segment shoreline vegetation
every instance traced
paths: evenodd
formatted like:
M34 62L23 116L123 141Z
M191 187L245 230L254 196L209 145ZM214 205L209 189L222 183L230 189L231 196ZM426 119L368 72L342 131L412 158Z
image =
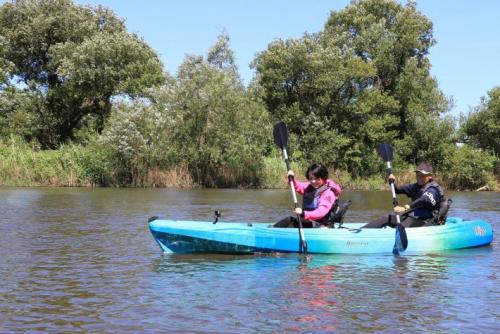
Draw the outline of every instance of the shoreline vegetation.
M182 188L187 189L206 188L283 189L288 188L284 163L277 152L275 157L263 159L262 167L257 176L257 182L253 184L238 185L234 183L228 187L232 180L240 179L245 170L238 170L236 175L229 170L221 175L225 180L219 185L204 186L202 182L197 182L191 175L187 167L176 167L163 169L158 167L139 169L133 168L134 173L126 173L118 166L119 162L111 160L112 156L104 157L101 152L93 151L91 147L71 144L65 145L56 150L39 150L21 141L11 138L10 145L0 142L0 187L133 187L156 188ZM346 171L330 169L330 177L340 184L346 190L387 190L383 172L369 177L353 177ZM474 187L457 187L453 180L441 177L441 173L437 172L435 177L447 190L458 191L500 191L499 183L493 173L482 173L483 183L479 183ZM394 168L398 183L415 182L413 166L407 165ZM292 167L299 179L304 179L301 172L307 168L307 162L292 162Z
M215 188L286 188L285 167L280 153L272 142L272 125L284 121L288 131L288 151L294 172L299 178L310 162L320 162L330 169L331 177L348 190L385 189L385 165L377 154L377 147L385 142L394 148L393 168L399 182L414 182L413 167L421 162L431 163L441 184L448 190L499 189L500 159L500 86L492 87L467 115L450 116L453 99L440 89L438 78L431 76L431 49L437 42L433 35L433 24L411 0L404 5L394 0L354 0L343 9L331 12L322 31L304 34L301 38L273 39L263 51L258 49L250 66L256 74L246 86L241 78L227 32L221 33L205 55L187 55L174 74L166 72L157 52L139 36L128 31L124 20L108 8L77 5L71 0L7 1L0 5L0 186L142 187Z

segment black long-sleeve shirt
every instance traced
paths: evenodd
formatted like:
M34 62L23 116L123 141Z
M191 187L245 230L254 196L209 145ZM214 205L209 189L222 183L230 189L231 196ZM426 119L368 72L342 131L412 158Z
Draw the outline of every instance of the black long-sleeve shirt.
M423 186L421 186L417 183L408 184L399 186L395 185L396 194L405 194L413 200L409 205L411 209L414 209L414 216L423 219L427 219L433 217L433 210L439 210L443 192L439 185L433 181Z

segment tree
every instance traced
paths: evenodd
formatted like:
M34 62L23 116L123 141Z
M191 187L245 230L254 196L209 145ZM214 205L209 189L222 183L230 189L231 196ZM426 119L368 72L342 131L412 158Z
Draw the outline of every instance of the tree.
M356 0L339 12L332 12L323 31L313 35L306 35L301 39L278 40L270 44L268 48L257 56L253 64L256 69L258 83L264 87L265 94L263 99L274 118L283 120L290 124L290 130L300 138L301 148L308 159L320 159L335 166L343 167L355 174L371 174L374 170L373 162L375 147L382 141L403 141L420 128L419 120L428 116L437 117L448 108L447 101L429 72L430 63L427 57L430 48L435 42L432 36L432 23L423 15L417 11L414 2L409 2L405 7L392 0Z
M9 62L5 59L4 54L7 48L5 37L0 35L0 87L1 87L7 82L8 74L8 68Z
M209 51L207 58L200 56L187 56L179 68L175 79L167 80L167 84L152 97L156 107L163 115L164 119L160 122L169 136L168 144L165 148L169 156L177 156L179 161L187 164L195 181L206 186L227 186L256 184L266 143L269 139L271 131L265 109L247 93L237 72L232 51L229 47L229 39L227 35L221 35L214 46Z
M488 92L488 97L483 97L480 105L473 110L463 122L461 127L461 131L465 136L466 141L472 146L493 152L498 157L500 154L500 87L495 87Z
M13 68L8 71L8 79L19 88L40 101L31 111L36 119L38 127L35 135L44 146L53 147L73 137L74 131L86 123L91 123L97 132L102 130L105 118L109 115L113 97L123 95L134 97L142 95L147 88L163 82L162 66L156 53L142 40L136 35L127 33L123 21L115 16L111 11L102 7L93 8L74 5L71 0L20 0L3 4L0 8L0 36L4 36L7 46L0 61L13 63Z

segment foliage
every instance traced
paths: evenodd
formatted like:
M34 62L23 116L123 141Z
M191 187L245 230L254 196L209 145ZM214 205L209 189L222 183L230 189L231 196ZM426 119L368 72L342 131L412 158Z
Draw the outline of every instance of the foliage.
M0 138L9 138L11 134L15 134L32 141L32 135L40 124L36 115L32 111L38 107L41 102L37 95L31 94L26 91L20 90L10 86L6 86L0 93Z
M6 84L8 76L8 67L12 64L5 59L4 54L7 48L7 42L4 36L0 35L0 87L1 87Z
M164 74L157 54L138 36L126 32L124 22L107 9L75 5L69 0L18 0L0 4L0 185L105 185L134 186L285 187L284 166L280 153L272 142L272 123L284 120L289 130L289 154L292 158L292 167L298 176L313 160L327 164L332 177L349 189L372 189L383 186L384 165L375 150L379 143L388 142L394 146L394 165L399 181L413 179L413 165L423 161L432 163L448 188L472 189L491 182L496 163L498 174L500 87L493 88L474 111L462 119L460 132L455 131L455 120L445 115L449 103L430 74L429 50L435 42L430 21L418 11L413 0L404 5L392 0L355 0L343 10L331 13L322 31L297 39L275 40L252 62L257 75L247 88L241 80L227 33L220 35L205 57L196 55L187 56L175 75ZM468 144L457 148L460 139Z
M71 144L62 146L57 150L38 150L28 144L21 138L17 136L11 136L0 143L0 185L16 186L20 185L27 186L41 185L52 186L84 186L107 185L113 183L113 171L110 167L110 161L104 146L98 149L91 145L85 147Z
M426 162L430 163L437 169L441 169L445 161L449 159L454 154L456 139L454 125L454 120L449 117L442 118L429 115L416 116L413 121L416 123L412 136L406 136L401 140L396 140L394 145L395 149L395 155L403 161L409 163L414 166L421 162Z
M153 96L157 108L165 113L166 120L164 124L169 127L163 132L168 135L172 148L181 161L185 162L195 181L205 186L255 185L263 154L271 132L265 109L247 94L235 69L234 59L228 44L229 38L225 35L221 35L206 60L200 56L188 56L179 68L176 79L167 80L167 84Z
M488 98L483 97L480 105L472 112L468 116L465 120L462 120L461 131L467 142L475 147L491 151L498 157L500 154L500 87L495 87L488 92Z
M125 184L142 184L149 170L153 168L162 168L167 169L175 165L178 160L173 159L169 153L168 146L165 146L167 137L162 131L165 127L164 123L165 119L164 115L152 106L136 100L134 103L122 103L115 106L112 115L108 121L106 128L99 140L100 145L109 149L114 168L120 183Z
M7 73L10 82L15 83L15 87L26 92L25 96L33 98L37 103L30 103L33 108L28 111L39 126L32 133L44 147L53 147L73 137L74 131L82 125L82 121L93 122L96 130L101 131L105 119L111 110L112 98L123 94L133 97L142 94L148 87L163 82L162 66L155 52L137 36L126 32L123 21L115 16L110 10L100 7L94 8L75 5L69 0L26 0L4 3L0 8L0 36L4 37L4 50L0 53L1 61L13 64Z
M489 183L489 176L493 174L493 171L496 160L494 156L487 152L465 145L461 147L456 147L449 158L443 163L443 169L446 171L442 177L448 188L461 190L462 189L476 189Z
M301 39L277 40L270 44L268 49L258 55L253 64L257 72L257 80L264 90L263 100L274 120L283 120L300 139L300 148L306 155L306 159L320 156L323 161L332 166L344 168L355 175L369 175L375 171L373 162L375 147L382 141L407 140L420 130L419 120L424 117L436 117L447 109L447 102L429 73L430 62L427 57L428 51L434 42L432 35L432 23L417 11L413 2L403 7L395 1L383 0L353 1L341 12L332 12L323 31L315 35L306 35Z
M183 166L194 182L201 185L214 187L258 185L258 177L264 152L268 146L270 128L264 108L247 93L238 75L228 37L222 34L210 50L206 59L200 56L188 56L180 67L176 78L167 76L164 86L149 91L148 97L153 103L146 103L136 100L128 104L123 103L115 107L100 141L106 146L112 148L120 168L116 169L127 183L145 178L148 171L153 169L168 170Z

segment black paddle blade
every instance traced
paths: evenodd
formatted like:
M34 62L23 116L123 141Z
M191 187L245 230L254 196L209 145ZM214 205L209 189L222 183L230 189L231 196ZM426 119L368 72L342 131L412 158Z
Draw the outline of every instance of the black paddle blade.
M405 251L406 250L408 245L408 241L406 231L404 226L403 225L399 225L398 227L401 241L401 245L402 247L401 251Z
M408 241L405 228L401 225L399 223L396 227L396 238L395 243L393 249L393 254L398 255L402 252L405 251L408 245Z
M288 135L287 129L285 124L284 122L280 122L276 124L275 125L273 131L274 140L277 146L281 149L283 149L287 147Z
M390 161L392 161L393 157L393 151L391 145L386 143L382 143L384 144L380 144L378 148L378 152L379 154L385 162Z

